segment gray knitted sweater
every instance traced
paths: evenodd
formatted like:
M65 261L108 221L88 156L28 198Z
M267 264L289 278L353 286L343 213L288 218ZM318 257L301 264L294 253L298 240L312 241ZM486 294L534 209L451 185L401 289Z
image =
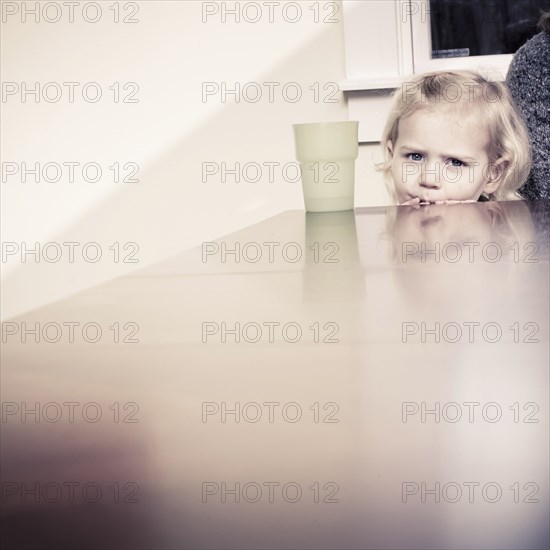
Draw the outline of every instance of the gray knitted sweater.
M516 52L509 69L506 82L517 105L525 121L531 136L533 163L532 169L528 180L520 190L520 194L527 199L550 199L550 33L542 32L533 37Z

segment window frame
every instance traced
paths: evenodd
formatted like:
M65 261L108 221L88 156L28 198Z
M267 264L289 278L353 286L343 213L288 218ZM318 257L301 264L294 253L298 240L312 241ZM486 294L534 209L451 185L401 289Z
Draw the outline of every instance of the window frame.
M391 94L409 75L436 70L468 69L480 72L488 79L501 81L505 79L513 54L451 58L431 59L431 42L430 21L428 16L429 0L342 0L342 4L346 79L340 82L340 88L346 95L350 120L359 120L359 143L380 142L389 108Z
M505 79L513 54L431 59L431 35L429 15L429 0L342 0L344 19L344 28L346 67L346 80L340 83L342 91L359 91L395 88L408 75L438 70L474 70L480 72L489 79L501 81ZM369 11L375 20L380 2L388 3L393 2L394 8L392 21L385 12L379 26L388 30L396 42L396 57L380 52L382 56L386 55L391 74L381 77L377 74L369 73L368 67L361 67L358 60L358 52L363 52L366 59L377 49L376 37L369 43L361 29L366 26ZM356 9L360 3L365 5L361 11Z
M478 56L456 57L432 59L431 26L429 16L429 0L409 0L411 19L411 33L414 73L418 74L426 72L444 70L473 70L481 73L489 79L503 81L505 77L514 54L502 54Z

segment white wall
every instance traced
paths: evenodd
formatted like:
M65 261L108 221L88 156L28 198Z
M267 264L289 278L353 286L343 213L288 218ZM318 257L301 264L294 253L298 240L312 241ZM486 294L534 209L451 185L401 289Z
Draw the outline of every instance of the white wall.
M291 123L348 119L345 97L338 92L336 104L322 101L332 89L328 83L345 80L342 10L332 15L333 2L300 2L301 16L284 1L274 10L272 23L267 6L261 1L261 20L255 24L245 21L257 15L251 10L237 23L229 13L223 20L222 7L231 8L235 2L174 1L120 2L120 19L130 16L130 6L137 6L136 23L114 23L113 2L99 2L103 12L95 24L84 21L81 2L75 9L71 24L67 6L54 1L37 23L30 11L37 2L2 2L1 66L5 93L12 82L19 87L16 94L2 96L2 238L4 250L15 250L16 254L2 258L2 318L8 318L87 288L289 209L303 209L300 184L285 181L280 166L294 161ZM35 181L31 174L24 184L20 174L5 174L8 169L20 169L23 162L28 165L65 162L98 163L103 177L96 183L85 181L78 166L72 183L65 167L59 182ZM386 194L379 174L373 170L372 156L379 146L363 145L357 165L357 207L386 203ZM202 181L204 162L235 164L253 162L262 165L260 182L237 181L229 174L224 184L219 174ZM219 95L202 98L203 82L227 83L227 87L254 82L264 91L261 100L255 103L229 96L224 104ZM24 81L28 88L52 82L62 88L61 100L50 102L20 93ZM139 165L138 183L115 183L109 166L131 162ZM126 82L138 83L137 103L114 102L113 83L120 83L122 99L134 88L121 89ZM38 241L42 253L46 243L56 243L46 249L51 258L61 250L60 260L49 263L42 257L22 256L23 248L34 248ZM83 99L81 89L88 82L98 83L104 95L96 104ZM296 82L304 95L294 104L280 92L288 82ZM103 257L95 264L82 258L82 248L92 241L99 245L87 249L90 260L94 250L100 249ZM136 248L121 249L128 242L137 243L136 264L121 261ZM73 104L63 82L77 82ZM114 261L113 243L120 243L121 253L118 263ZM271 103L266 82L278 83ZM76 242L74 262L70 262L68 242ZM273 183L265 162L276 162ZM312 6L319 5L320 22L315 22ZM309 87L319 82L319 102ZM90 20L97 17L92 5L85 14ZM219 10L205 19L204 9ZM258 86L248 86L249 99ZM53 99L56 87L46 88ZM52 167L46 176L56 178Z

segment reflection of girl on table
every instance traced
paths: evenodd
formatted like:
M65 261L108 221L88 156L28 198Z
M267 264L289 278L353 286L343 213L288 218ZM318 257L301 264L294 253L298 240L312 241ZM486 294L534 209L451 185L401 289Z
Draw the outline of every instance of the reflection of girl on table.
M544 251L540 245L545 241L536 235L528 203L519 200L505 202L489 201L479 204L474 202L457 205L429 205L417 208L392 207L388 209L384 238L392 267L392 281L404 302L403 307L408 307L419 318L430 318L433 311L452 311L458 318L475 319L490 302L500 308L501 297L495 302L495 296L503 296L508 288L514 288L529 276L533 289L542 283L544 276L534 272L531 265L539 262ZM475 315L471 308L477 308Z
M502 260L507 259L513 263L518 263L518 249L526 257L535 239L535 231L528 206L524 201L516 201L508 203L490 201L482 205L471 203L452 208L432 205L420 209L410 208L390 208L386 215L386 230L383 237L388 240L391 261L397 264L406 263L417 260L423 264L427 260L419 245L428 250L442 248L451 243L452 247L460 249L459 259L455 263L470 263L474 252L479 256L483 247L490 245L501 250ZM513 243L518 243L519 249L514 248ZM430 261L435 257L428 254Z
M418 75L406 82L395 92L382 140L385 161L380 168L384 171L392 200L399 204L417 205L431 203L474 202L480 200L510 200L523 198L517 193L529 175L531 162L528 132L505 85L498 82L491 82L472 71L446 71Z

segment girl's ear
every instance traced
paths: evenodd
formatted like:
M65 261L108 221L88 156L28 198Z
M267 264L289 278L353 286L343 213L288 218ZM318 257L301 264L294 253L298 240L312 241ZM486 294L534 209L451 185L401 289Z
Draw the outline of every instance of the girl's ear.
M393 153L393 144L391 140L388 140L386 144L388 150L391 156Z
M493 163L489 165L487 172L487 180L485 185L483 189L483 193L488 194L493 194L497 190L501 183L509 166L509 162L506 158L501 157Z

